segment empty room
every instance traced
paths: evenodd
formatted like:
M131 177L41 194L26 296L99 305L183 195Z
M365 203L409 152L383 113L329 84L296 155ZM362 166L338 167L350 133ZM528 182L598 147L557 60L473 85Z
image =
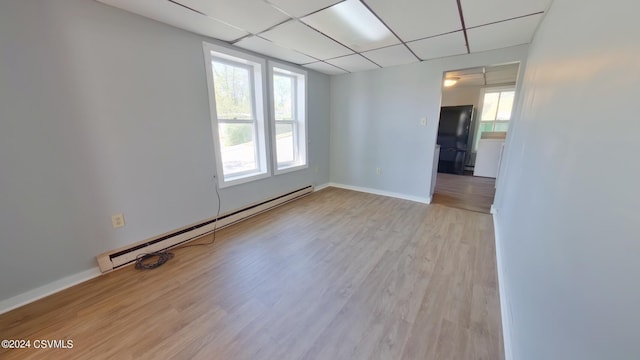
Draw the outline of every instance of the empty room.
M0 359L358 359L615 360L640 359L640 287L640 116L627 113L640 99L640 2L627 0L311 0L0 0Z

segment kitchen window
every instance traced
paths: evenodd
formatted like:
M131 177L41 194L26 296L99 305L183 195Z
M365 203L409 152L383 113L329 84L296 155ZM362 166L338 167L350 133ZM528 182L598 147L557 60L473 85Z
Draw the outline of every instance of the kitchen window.
M474 144L474 151L477 151L479 141L483 132L505 132L508 130L512 112L515 95L515 90L512 88L492 88L485 89L482 100L482 104L479 123Z

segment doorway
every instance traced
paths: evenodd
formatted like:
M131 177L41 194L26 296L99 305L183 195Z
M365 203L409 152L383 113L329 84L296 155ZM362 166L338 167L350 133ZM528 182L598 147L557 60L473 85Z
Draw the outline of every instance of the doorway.
M438 204L489 214L495 193L495 185L502 158L502 154L512 115L519 67L519 63L501 65L492 65L445 72L443 77L442 98L437 141L438 165L432 202Z

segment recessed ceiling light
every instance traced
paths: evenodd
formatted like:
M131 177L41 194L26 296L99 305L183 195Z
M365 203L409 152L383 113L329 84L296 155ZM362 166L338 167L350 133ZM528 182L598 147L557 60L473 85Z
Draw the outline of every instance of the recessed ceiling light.
M453 78L448 78L444 80L444 87L449 87L453 86L458 82L459 78L455 77Z
M391 45L399 43L399 41L389 30L363 3L358 0L346 0L319 12L305 17L301 19L305 23L314 28L357 51L364 51Z

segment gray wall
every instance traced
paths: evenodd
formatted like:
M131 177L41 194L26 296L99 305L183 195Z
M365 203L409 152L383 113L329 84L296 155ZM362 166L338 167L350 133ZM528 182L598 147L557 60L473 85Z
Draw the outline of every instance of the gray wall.
M214 161L202 44L205 38L89 0L24 1L0 1L0 300L94 267L97 254L171 230L215 215L217 204L213 183ZM329 76L309 71L309 113L310 165L309 169L225 189L222 193L222 212L309 184L323 184L329 182ZM126 228L111 229L111 214L125 213Z
M473 105L477 108L479 107L479 103L480 93L484 86L454 86L446 88L442 87L442 102L441 106L450 106L469 105Z
M609 2L574 0L555 0L532 44L515 119L508 141L505 162L496 198L498 244L505 276L504 287L508 309L514 359L522 360L555 359L639 359L640 289L640 166L635 156L640 150L640 120L636 109L640 95L640 23L636 20L640 5L637 1L617 0Z
M527 45L498 50L459 56L364 72L331 77L331 182L397 193L425 199L429 197L434 150L436 142L443 75L445 71L488 65L501 64L525 60L527 55ZM427 125L422 127L419 120L427 116ZM383 170L380 176L376 176L376 166Z

